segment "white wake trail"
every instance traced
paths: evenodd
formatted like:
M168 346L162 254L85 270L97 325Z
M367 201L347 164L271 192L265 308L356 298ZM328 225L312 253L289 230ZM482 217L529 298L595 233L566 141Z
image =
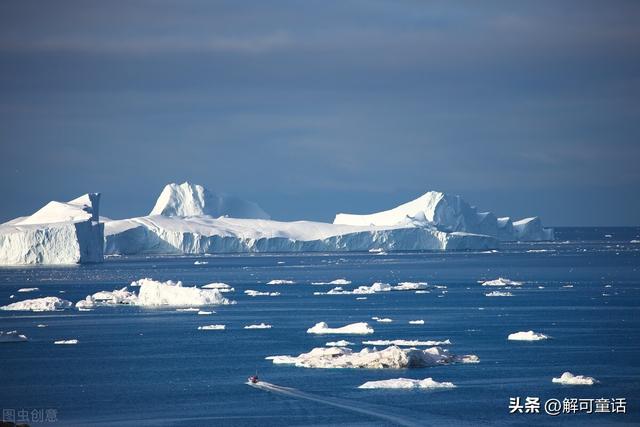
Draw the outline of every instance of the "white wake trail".
M413 421L402 417L389 414L373 409L363 407L361 403L352 403L348 401L329 398L311 394L292 388L280 386L266 382L261 381L257 383L246 383L250 386L267 391L320 403L336 407L358 413L386 420L397 425L405 426L409 427L424 426L424 422Z

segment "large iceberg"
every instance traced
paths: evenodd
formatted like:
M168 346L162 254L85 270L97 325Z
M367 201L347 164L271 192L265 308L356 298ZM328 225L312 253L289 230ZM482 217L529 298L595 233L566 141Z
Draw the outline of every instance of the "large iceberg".
M271 356L267 358L275 364L291 364L298 367L313 368L355 368L378 369L393 369L418 368L458 362L465 363L478 363L478 358L474 355L458 356L450 354L447 350L437 347L433 347L423 350L413 348L405 349L395 346L391 346L381 350L372 349L367 347L358 352L354 352L350 349L345 347L319 347L295 357L291 356Z
M100 193L89 193L68 202L62 202L52 201L30 216L17 218L6 223L0 225L0 265L45 264L69 264L99 262L103 261L103 243L104 239L103 228L99 215Z
M468 204L465 200L458 196L435 191L429 191L418 198L392 209L371 214L362 215L341 213L336 215L334 224L361 226L392 226L403 225L409 227L420 227L431 226L441 231L448 232L465 232L492 236L501 240L553 240L554 236L553 230L542 226L541 220L537 217L528 218L513 222L509 217L498 217L490 212L478 212L477 208Z
M150 214L151 215L176 216L196 216L207 215L215 217L225 216L239 218L269 219L271 217L261 208L256 204L236 197L214 193L200 185L185 182L181 184L172 183L165 186Z
M42 298L30 299L17 302L0 307L0 310L11 311L34 311L38 312L45 311L50 311L63 310L72 306L72 302L56 297L44 297Z
M456 386L450 382L439 382L430 377L422 380L403 378L399 378L386 380L372 381L366 382L358 387L361 389L440 389L455 388Z

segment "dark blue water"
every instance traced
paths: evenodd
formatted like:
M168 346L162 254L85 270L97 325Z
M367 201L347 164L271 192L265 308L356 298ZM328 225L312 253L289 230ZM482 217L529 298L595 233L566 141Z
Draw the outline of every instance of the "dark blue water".
M15 409L56 408L58 425L389 425L389 421L312 401L262 391L246 386L246 377L257 369L264 380L323 398L338 400L427 425L638 424L640 420L640 244L629 243L640 235L639 229L561 229L556 243L506 245L497 253L430 253L263 255L132 259L116 258L99 265L0 269L0 304L42 296L58 296L75 302L96 291L120 288L139 278L174 279L194 286L222 280L237 289L230 296L239 304L214 308L216 315L204 316L167 309L99 308L90 312L67 311L51 313L0 312L0 330L19 330L31 339L26 343L0 345L0 406ZM308 369L272 364L265 356L302 353L333 340L346 339L359 344L363 338L355 336L312 336L305 330L321 320L333 326L368 320L377 332L365 339L452 339L451 353L479 355L481 362L407 370L347 370ZM544 414L508 414L510 396L550 398L627 398L627 414L577 414L554 417ZM424 281L448 287L425 294L402 292L368 295L368 300L356 300L354 296L313 296L314 291L331 288L309 284L338 278L353 280L351 287L376 282ZM366 381L399 377L426 378L454 382L458 388L440 391L361 390L356 387ZM501 276L526 282L511 298L488 298L477 281ZM550 379L566 371L596 377L601 383L585 387L553 385ZM554 337L541 342L513 342L506 339L509 333L532 329ZM246 297L244 289L280 291L280 297ZM226 331L198 331L196 326L214 323L227 324ZM274 325L271 330L243 330L243 325L264 322ZM79 338L80 344L73 346L52 345L55 339ZM271 279L295 279L297 285L265 285ZM372 316L391 317L395 322L385 325L369 320ZM40 291L28 294L15 293L21 287L40 287ZM411 319L425 319L425 325L408 325ZM195 259L206 259L208 265L193 265Z

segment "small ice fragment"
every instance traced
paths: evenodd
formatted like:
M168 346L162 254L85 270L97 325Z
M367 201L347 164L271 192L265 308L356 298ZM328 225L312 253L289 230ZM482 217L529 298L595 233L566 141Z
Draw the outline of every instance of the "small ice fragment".
M561 384L566 385L592 385L598 382L595 378L586 376L579 375L575 375L570 372L565 372L558 378L552 378L552 382Z
M259 323L261 324L253 324L244 326L244 329L268 329L272 328L272 325L263 323Z
M418 320L411 320L407 323L414 325L422 325L426 322L424 320L420 319Z
M79 340L77 339L70 339L68 340L60 340L54 341L54 344L59 345L74 345L79 343Z
M533 341L544 340L549 338L548 336L541 333L537 333L531 330L529 331L523 331L510 334L507 339L509 340L524 341Z
M350 324L337 328L329 328L328 324L324 322L320 322L315 325L307 330L307 333L312 334L369 334L374 333L374 329L369 326L367 322L362 322Z
M227 325L219 324L214 324L210 325L200 326L196 329L201 330L225 330L226 326Z

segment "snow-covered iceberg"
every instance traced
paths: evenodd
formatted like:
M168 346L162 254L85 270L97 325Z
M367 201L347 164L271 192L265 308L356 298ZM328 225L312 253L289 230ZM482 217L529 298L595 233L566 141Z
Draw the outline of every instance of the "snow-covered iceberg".
M185 182L181 184L173 183L166 185L158 198L154 207L149 215L177 216L182 217L208 215L214 217L226 216L236 218L270 219L270 217L261 207L254 203L232 196L214 193L200 185Z
M45 264L69 264L99 262L103 262L104 225L100 222L99 211L100 193L89 193L68 202L62 202L52 201L30 216L17 218L0 225L0 265Z
M361 389L442 389L455 388L456 386L450 382L439 382L430 377L422 380L403 378L375 381L369 381L357 387Z
M364 335L374 333L374 329L370 327L368 323L364 322L355 323L346 325L342 327L334 328L330 328L326 322L320 322L315 325L307 330L307 333L312 334L341 334L360 335Z
M508 340L521 341L535 341L544 340L550 337L541 333L537 333L531 330L528 331L524 331L513 333L508 335Z
M98 306L112 306L121 304L148 307L166 306L171 307L190 307L184 310L199 312L198 307L208 305L223 305L236 303L223 297L219 289L203 289L183 286L182 281L174 282L170 280L163 282L147 278L131 282L131 287L139 287L138 295L125 287L119 290L97 292L76 303L77 309L89 309Z
M446 350L439 347L432 347L424 350L416 349L403 349L397 346L391 346L381 350L372 349L367 347L358 352L354 352L350 349L345 347L323 347L315 348L307 353L303 353L298 356L271 356L266 358L276 364L291 364L298 367L313 368L354 368L377 369L393 369L418 368L458 362L465 363L475 363L479 359L474 355L458 356L451 354Z
M480 212L459 196L435 191L430 191L416 199L389 210L363 215L341 213L336 215L333 224L368 226L396 226L400 224L409 227L417 227L432 226L439 230L447 232L466 232L492 236L502 240L553 240L554 234L552 229L544 228L540 219L536 217L528 218L513 222L508 216L499 218L491 212Z
M556 377L552 378L552 383L557 383L565 385L593 385L598 382L595 378L586 376L579 375L575 375L570 372L564 372L560 377L556 378Z
M37 311L35 312L50 311L63 310L72 306L72 302L56 297L44 297L42 298L30 299L17 302L0 307L0 310L13 311Z

